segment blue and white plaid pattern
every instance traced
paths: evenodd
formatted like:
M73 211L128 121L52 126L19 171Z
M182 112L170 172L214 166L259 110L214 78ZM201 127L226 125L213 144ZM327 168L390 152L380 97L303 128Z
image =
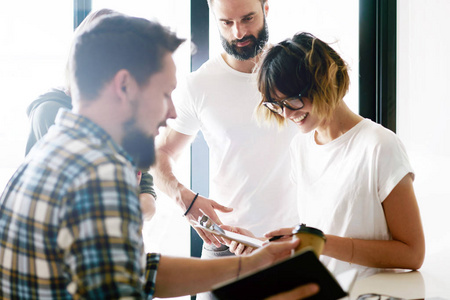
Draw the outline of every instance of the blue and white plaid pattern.
M152 298L159 259L159 254L144 254L141 231L142 219L137 193L137 183L132 159L124 151L104 130L86 118L67 111L60 112L55 125L34 148L10 180L0 199L0 299L85 299Z

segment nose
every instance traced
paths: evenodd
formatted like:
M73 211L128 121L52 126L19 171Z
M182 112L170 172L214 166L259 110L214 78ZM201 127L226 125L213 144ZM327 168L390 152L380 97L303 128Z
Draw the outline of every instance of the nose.
M174 104L172 100L170 99L168 102L168 104L167 119L175 119L177 116L176 110Z
M245 25L243 25L238 22L236 22L233 27L233 34L236 39L241 39L245 36L246 32Z

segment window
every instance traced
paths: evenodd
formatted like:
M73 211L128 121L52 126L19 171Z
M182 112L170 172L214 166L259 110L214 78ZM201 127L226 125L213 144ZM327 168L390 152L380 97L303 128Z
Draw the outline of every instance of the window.
M445 250L449 246L450 235L445 225L445 221L448 217L450 193L448 187L448 171L450 167L450 101L450 90L448 86L450 81L450 59L448 55L450 51L450 21L447 13L450 9L450 2L446 1L406 0L398 0L397 5L398 9L397 90L397 132L405 145L416 175L414 185L418 202L420 207L427 245L426 262L425 267L432 260L436 263L442 264L449 257ZM446 268L442 267L443 273Z
M73 30L73 5L72 1L48 0L40 1L9 1L3 3L0 13L0 72L1 91L3 95L0 104L0 187L2 191L7 182L24 158L25 148L29 127L26 111L27 106L39 95L51 88L62 85L64 81L64 69Z

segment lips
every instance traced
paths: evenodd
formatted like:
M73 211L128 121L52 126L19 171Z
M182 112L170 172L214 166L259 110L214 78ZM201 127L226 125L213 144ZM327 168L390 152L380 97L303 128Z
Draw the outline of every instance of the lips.
M245 47L249 45L253 42L257 42L256 41L253 36L248 36L244 37L242 39L236 40L233 41L234 46L241 48L241 47Z
M248 46L251 42L251 40L246 40L242 42L237 42L236 45L238 47L243 47Z
M291 119L294 123L299 124L303 121L304 121L307 116L310 114L308 113L306 113L298 117Z

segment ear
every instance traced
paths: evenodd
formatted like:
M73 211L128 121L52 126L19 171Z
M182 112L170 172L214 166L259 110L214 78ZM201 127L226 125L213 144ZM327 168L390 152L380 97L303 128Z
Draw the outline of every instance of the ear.
M132 96L135 91L136 83L134 77L130 74L128 70L122 69L117 72L113 79L114 91L118 98L122 101L127 101L134 98Z
M264 3L264 4L263 8L265 16L267 17L268 15L269 8L268 1L270 0L266 0Z

